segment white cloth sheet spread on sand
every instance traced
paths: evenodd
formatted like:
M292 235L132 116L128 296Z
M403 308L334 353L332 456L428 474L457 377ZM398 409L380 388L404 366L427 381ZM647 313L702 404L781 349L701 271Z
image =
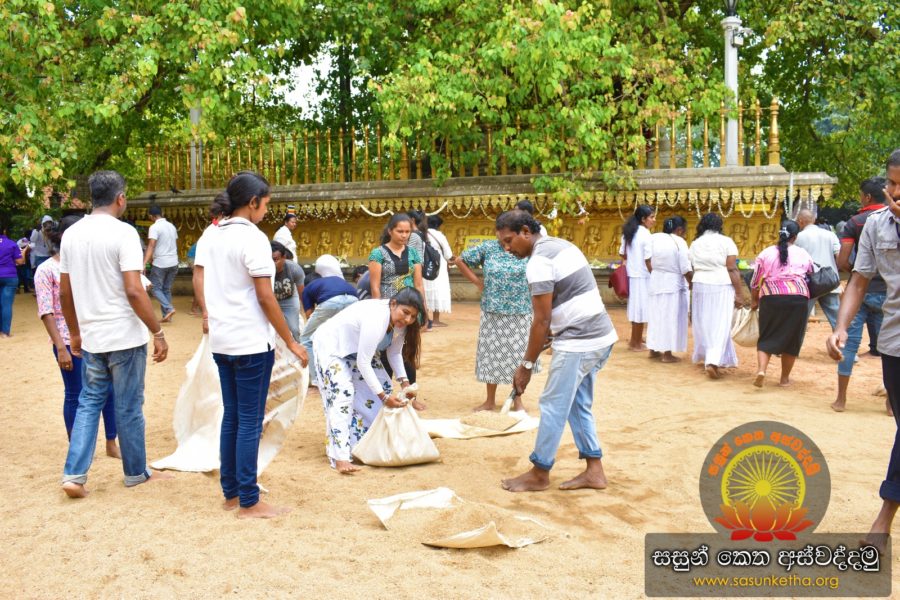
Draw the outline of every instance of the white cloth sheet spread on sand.
M501 431L472 426L461 423L460 419L420 419L432 438L463 439L471 439L481 437L488 437L508 435L537 429L540 419L519 411L513 411L508 414L519 419L518 423L505 430Z
M208 342L208 336L204 335L196 352L186 366L186 379L182 385L174 407L173 426L178 447L172 455L151 463L152 468L196 472L208 472L219 468L219 442L223 409L219 376ZM278 453L289 428L302 408L308 388L308 370L300 364L280 339L276 339L275 358L268 395L258 458L258 472L262 472Z

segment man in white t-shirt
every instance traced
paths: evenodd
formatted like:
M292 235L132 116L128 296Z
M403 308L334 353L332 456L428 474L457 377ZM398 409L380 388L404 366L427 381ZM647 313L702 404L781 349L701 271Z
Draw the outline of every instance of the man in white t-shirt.
M830 267L837 273L838 269L836 260L841 248L840 240L830 229L826 230L815 225L815 218L812 212L806 208L798 212L796 220L801 230L797 237L795 244L808 252L819 267ZM833 329L836 323L840 301L840 286L831 292L818 298L819 305ZM812 298L809 302L809 313L814 308L816 300Z
M149 277L154 297L159 301L162 314L162 322L170 322L176 311L172 304L171 288L178 270L177 233L175 226L163 217L161 207L154 205L148 209L148 216L153 222L148 232L148 243L144 255L144 265L152 261Z
M276 232L273 241L280 243L288 249L292 256L288 259L297 261L297 244L293 237L293 231L297 228L298 220L296 216L292 213L287 213L284 218L283 225Z
M62 310L70 333L72 355L83 357L83 384L62 479L64 492L70 497L79 498L87 495L85 484L94 453L100 414L107 399L110 382L114 388L116 416L126 486L131 487L152 479L166 479L172 476L152 472L147 468L142 406L147 352L148 330L153 333L153 361L160 362L166 359L168 349L161 326L153 314L152 306L140 279L143 268L140 240L136 229L119 220L126 210L125 179L116 171L98 171L89 178L93 208L92 213L68 229L63 238L60 251L60 293Z

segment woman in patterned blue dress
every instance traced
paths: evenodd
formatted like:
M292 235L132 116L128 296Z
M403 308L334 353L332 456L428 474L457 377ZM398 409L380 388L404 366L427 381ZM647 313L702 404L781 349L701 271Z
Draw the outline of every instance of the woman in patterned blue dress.
M496 406L496 392L498 384L512 384L513 374L523 359L533 318L531 297L525 274L528 259L519 259L504 251L497 240L490 240L463 252L455 261L462 275L474 283L482 293L480 323L476 357L476 379L487 386L487 400L474 410L494 410ZM516 397L513 410L525 410L520 397ZM482 267L484 279L480 278L470 269ZM533 368L535 373L540 371L539 363Z

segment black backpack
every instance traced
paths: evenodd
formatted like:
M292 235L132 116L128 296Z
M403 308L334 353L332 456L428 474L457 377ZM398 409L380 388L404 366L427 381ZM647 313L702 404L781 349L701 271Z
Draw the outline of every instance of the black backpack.
M424 252L422 274L424 279L429 280L435 280L439 274L441 263L441 256L438 250L430 245L421 232L416 232L423 241L424 245Z

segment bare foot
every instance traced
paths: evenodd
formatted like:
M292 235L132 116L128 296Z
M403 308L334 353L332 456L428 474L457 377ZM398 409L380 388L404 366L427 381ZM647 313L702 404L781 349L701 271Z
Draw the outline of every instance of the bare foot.
M446 327L449 325L446 323L438 321L434 321L433 323L433 327Z
M172 474L161 471L156 471L150 470L151 475L144 483L151 482L149 483L167 480L171 480L176 477Z
M119 449L115 440L106 440L106 455L109 457L121 459L121 454Z
M545 490L549 487L549 471L535 467L521 475L514 478L501 480L501 487L506 490L512 492L540 491Z
M338 472L342 474L351 474L357 472L361 470L361 468L349 461L339 461L335 461L335 467Z
M161 322L167 323L171 322L173 317L177 310L173 309L168 312L165 315L161 320Z
M414 409L418 411L422 411L427 409L427 405L422 402L417 398L413 398L411 402Z
M779 387L787 387L791 385L791 381L789 379L781 378L779 383Z
M661 353L657 351L653 350L652 349L649 353L648 357L652 359L659 358L661 355Z
M512 409L510 410L518 412L523 412L527 413L525 406L521 399L521 396L517 396L514 400Z
M238 496L233 498L227 499L223 502L222 506L223 510L227 511L236 510L239 506L239 500Z
M841 401L837 400L829 406L836 412L844 412L846 409L846 401Z
M242 519L249 518L274 518L289 513L290 509L286 507L277 507L261 501L254 505L248 508L240 507L237 516Z
M486 411L492 411L496 410L496 405L494 401L486 400L485 402L478 406L473 409L473 412Z
M647 346L645 344L641 344L638 346L634 346L630 344L629 345L628 349L631 351L636 352L642 352L647 350Z
M765 378L765 373L763 372L758 372L753 382L753 385L759 388L762 388Z
M705 366L706 372L710 379L717 380L719 379L721 375L718 369L717 365L710 364Z
M90 493L83 484L72 482L65 482L62 486L64 493L70 498L84 498Z
M605 489L608 483L601 469L600 474L592 473L586 470L574 478L559 485L559 490L592 489Z
M676 363L681 362L682 359L673 355L670 353L666 353L662 356L661 361L663 363Z

